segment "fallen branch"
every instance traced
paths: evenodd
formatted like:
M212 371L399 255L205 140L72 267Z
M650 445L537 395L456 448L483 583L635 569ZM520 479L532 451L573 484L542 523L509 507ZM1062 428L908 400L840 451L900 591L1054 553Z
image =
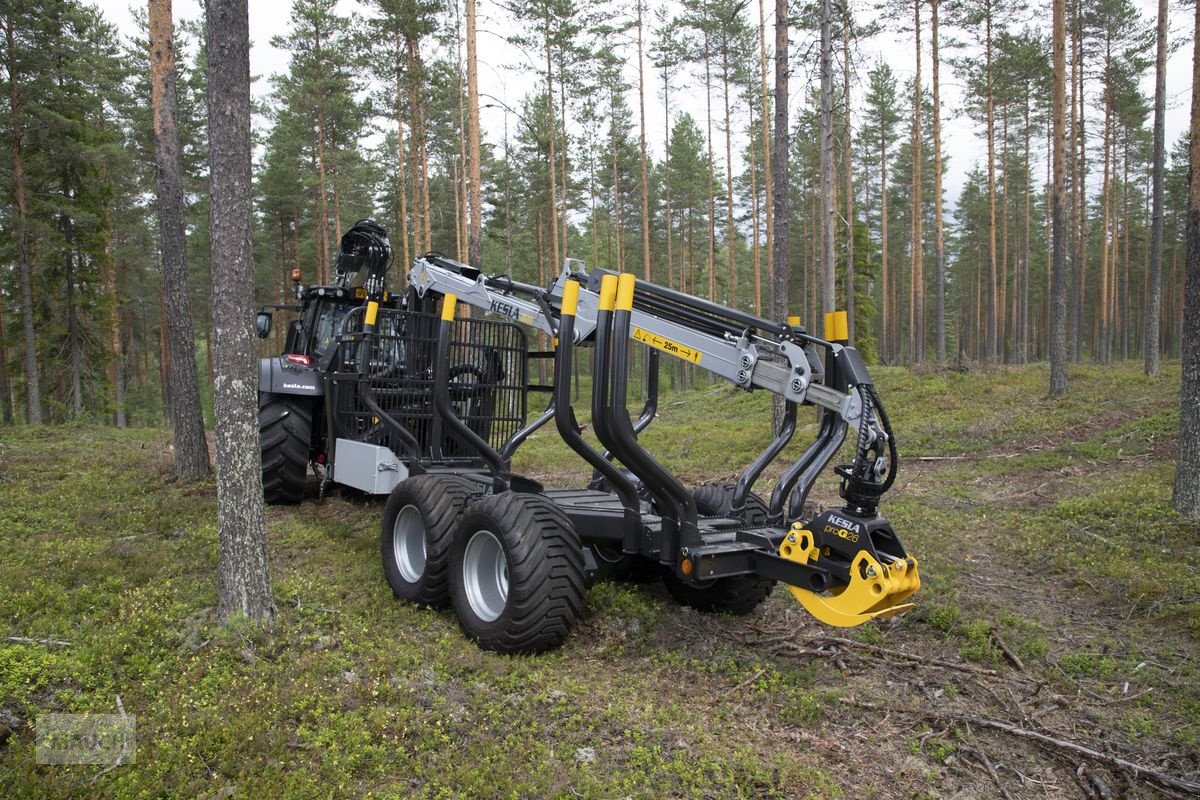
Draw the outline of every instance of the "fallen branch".
M904 652L859 642L849 639L837 637L824 637L819 641L837 644L846 647L861 650L885 657L895 657L912 662L993 677L1003 677L998 671L967 664L933 659Z
M46 638L33 638L17 636L7 636L7 640L20 643L37 644L60 646L72 646L73 643L69 641Z
M958 722L1001 731L1017 737L1025 738L1117 767L1131 772L1163 786L1187 793L1200 795L1200 782L1195 782L1158 771L1116 756L1110 755L1071 741L1057 738L1002 721L962 714L955 714L902 706L887 706L859 701L852 698L840 698L843 704L868 710L889 713L909 714L941 722Z
M1025 670L1025 666L1021 660L1009 647L1002 638L998 630L994 627L991 628L990 635L993 642L1001 651L1009 662L1017 669L1023 673Z
M1012 796L1004 786L992 762L984 751L961 745L956 748L961 753L969 755L983 765L989 775L1003 796L1007 800L1012 800Z

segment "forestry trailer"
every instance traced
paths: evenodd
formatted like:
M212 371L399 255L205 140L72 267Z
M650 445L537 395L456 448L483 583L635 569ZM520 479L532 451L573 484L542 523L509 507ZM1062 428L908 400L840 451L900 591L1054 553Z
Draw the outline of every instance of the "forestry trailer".
M676 600L705 611L748 613L782 580L810 613L829 625L850 626L903 613L920 585L917 561L907 553L877 505L896 477L897 450L886 413L859 354L842 340L827 341L808 335L801 326L770 321L674 290L569 261L547 289L491 275L433 253L414 261L403 298L386 298L382 289L391 251L377 226L362 222L343 239L339 284L352 289L352 272L365 270L365 303L342 314L341 329L309 370L321 389L306 395L290 394L288 376L263 386L264 485L275 479L281 445L265 434L281 429L292 441L287 451L325 465L324 479L388 497L381 532L383 571L396 596L430 607L452 605L465 633L483 648L505 652L534 652L560 645L581 613L586 587L603 576L660 575ZM758 388L784 398L785 414L774 439L733 483L685 487L638 442L638 434L656 418L659 353L673 355L749 391ZM534 431L551 423L566 444L593 469L593 478L584 488L548 488L511 470L512 454ZM821 409L816 439L785 469L765 500L752 488L793 439L802 404ZM844 505L804 520L804 500L854 427L854 459L835 468ZM569 392L579 360L591 359L590 424L602 451L584 440ZM629 412L630 340L646 350L646 401L635 421ZM321 420L320 430L280 424L273 409L286 401L288 414L306 400L302 417ZM530 360L553 359L552 385L530 384ZM539 391L551 395L545 411L528 421L528 396ZM530 351L528 329L552 336L552 351ZM459 302L489 313L484 319L458 316ZM303 326L295 341L312 341L313 330Z

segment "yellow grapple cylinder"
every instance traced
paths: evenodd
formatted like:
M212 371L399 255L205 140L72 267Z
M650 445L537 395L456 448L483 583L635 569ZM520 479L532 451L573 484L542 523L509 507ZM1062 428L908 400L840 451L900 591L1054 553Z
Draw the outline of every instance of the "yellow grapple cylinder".
M852 562L850 583L819 593L794 586L788 587L794 597L819 621L838 627L854 627L873 619L881 619L899 615L913 608L914 604L904 602L921 587L917 560L909 556L884 565L865 550L859 550ZM820 564L821 555L813 534L797 521L780 545L780 556L791 561L816 566Z

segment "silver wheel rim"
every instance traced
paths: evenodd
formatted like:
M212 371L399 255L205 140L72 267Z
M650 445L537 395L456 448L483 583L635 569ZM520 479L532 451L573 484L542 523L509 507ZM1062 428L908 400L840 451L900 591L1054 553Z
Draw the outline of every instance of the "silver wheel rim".
M508 564L501 542L493 533L487 530L479 530L472 535L466 547L463 562L463 579L466 597L473 612L484 622L491 622L500 617L506 606L508 591Z
M393 531L393 553L395 562L403 579L410 583L415 583L421 579L425 570L426 562L426 534L424 522L418 509L413 505L405 505L395 519Z

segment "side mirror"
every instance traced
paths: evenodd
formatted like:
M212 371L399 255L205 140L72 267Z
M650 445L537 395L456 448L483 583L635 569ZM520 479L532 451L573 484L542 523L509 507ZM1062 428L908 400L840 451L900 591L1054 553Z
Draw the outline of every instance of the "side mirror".
M259 311L256 316L255 325L257 336L264 339L268 337L272 329L272 316L271 312L265 311Z

